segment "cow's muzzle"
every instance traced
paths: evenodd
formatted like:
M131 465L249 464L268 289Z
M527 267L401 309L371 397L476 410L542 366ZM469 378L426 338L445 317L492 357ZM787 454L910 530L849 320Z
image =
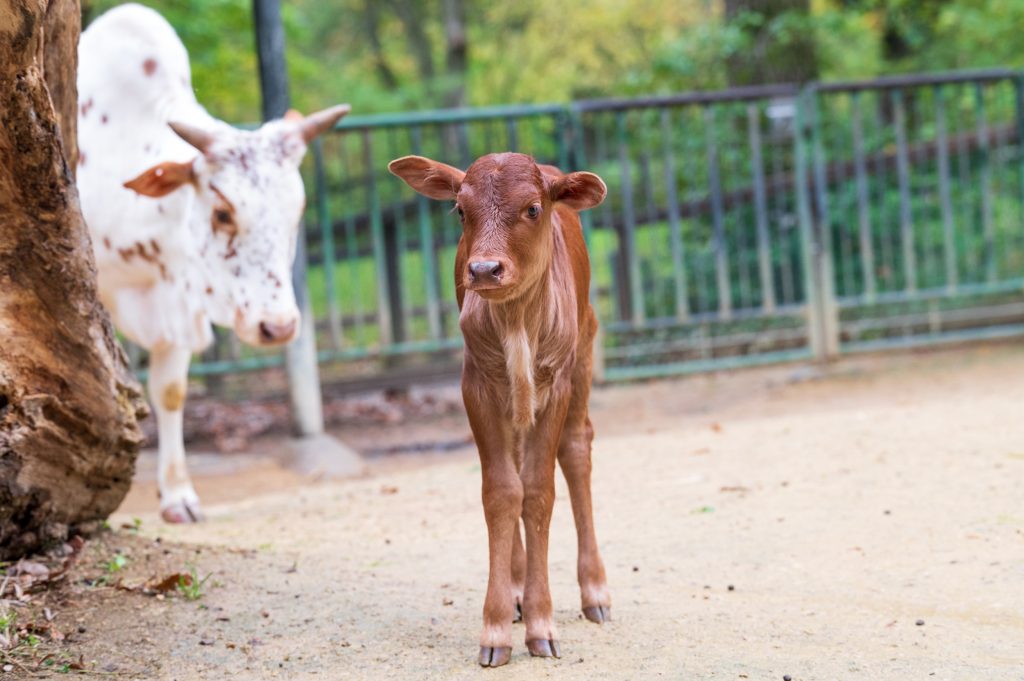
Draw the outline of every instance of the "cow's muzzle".
M298 324L294 318L284 323L279 323L264 321L259 322L259 340L262 345L277 345L286 343L290 341L295 337Z
M483 290L501 287L506 283L508 268L501 260L473 260L468 263L467 280L467 288L474 290Z

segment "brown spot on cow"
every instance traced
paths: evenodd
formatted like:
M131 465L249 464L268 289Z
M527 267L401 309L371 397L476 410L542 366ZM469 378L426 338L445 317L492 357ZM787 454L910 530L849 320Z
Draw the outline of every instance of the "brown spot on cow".
M92 97L88 99L82 103L80 107L81 115L84 119L87 116L88 112L94 104Z
M106 249L109 250L112 248L112 243L108 236L103 238L103 243Z
M187 471L184 466L181 466L178 461L172 460L168 467L165 476L166 483L171 486L182 485L188 483L189 479Z
M163 407L169 411L180 411L183 405L185 398L185 389L180 383L174 382L169 385L165 388L161 397Z
M109 119L107 115L105 114L104 113L101 117L101 124L107 124Z
M155 72L157 68L157 61L152 58L147 58L143 63L143 71L146 76L152 76Z
M205 290L205 291L207 295L211 295L213 294L213 290L212 287L207 286Z
M154 253L158 255L162 252L158 242L156 240L150 239L150 245L151 249Z
M80 166L84 166L86 163L86 153L80 149L79 153L78 164Z

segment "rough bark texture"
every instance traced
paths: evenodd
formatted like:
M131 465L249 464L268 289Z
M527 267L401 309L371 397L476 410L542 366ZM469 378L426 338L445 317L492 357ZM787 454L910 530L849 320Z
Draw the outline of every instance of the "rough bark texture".
M94 262L71 173L75 133L77 43L80 26L78 0L0 0L0 558L8 559L65 538L71 529L87 530L109 515L127 493L142 437L136 421L146 410L139 387L131 376L108 317L97 299Z

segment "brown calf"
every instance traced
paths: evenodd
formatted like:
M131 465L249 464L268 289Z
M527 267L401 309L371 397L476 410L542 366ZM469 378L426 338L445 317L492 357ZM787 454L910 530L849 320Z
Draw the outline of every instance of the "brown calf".
M522 154L506 153L481 157L466 172L422 157L408 156L391 162L389 169L422 195L441 200L454 200L464 229L456 255L455 278L465 350L462 391L481 462L483 504L489 539L490 566L478 660L482 666L500 666L510 661L513 620L518 613L525 622L527 649L535 656L560 656L548 582L548 536L554 498L554 473L556 457L568 483L578 536L578 574L584 615L598 624L610 618L610 597L594 531L590 483L592 427L588 415L593 342L598 323L589 301L589 261L577 211L599 205L607 190L599 176L584 172L565 174ZM519 528L520 517L525 531L525 551Z

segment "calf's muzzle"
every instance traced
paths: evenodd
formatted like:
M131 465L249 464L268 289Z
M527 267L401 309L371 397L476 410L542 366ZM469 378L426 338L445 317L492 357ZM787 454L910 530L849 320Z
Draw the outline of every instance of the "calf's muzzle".
M496 260L477 260L469 262L468 266L470 283L480 285L499 285L505 269L502 263Z

